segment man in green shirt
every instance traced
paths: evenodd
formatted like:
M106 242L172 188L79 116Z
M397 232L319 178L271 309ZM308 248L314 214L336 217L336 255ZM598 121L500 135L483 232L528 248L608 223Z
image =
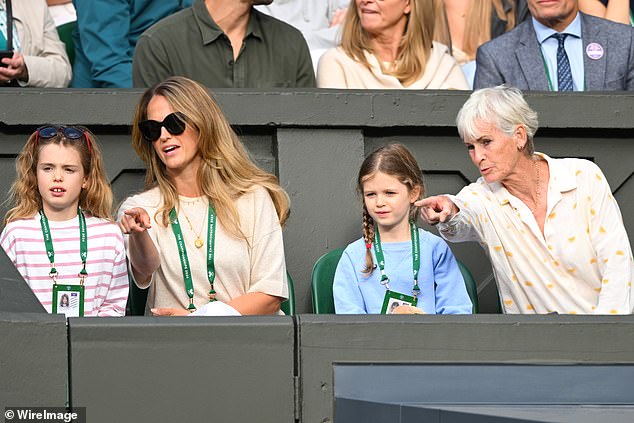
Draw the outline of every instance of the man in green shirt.
M269 4L272 0L195 0L193 6L164 19L144 32L138 40L133 61L133 82L135 87L149 87L173 75L186 76L212 88L263 88L286 87L315 87L315 77L307 43L299 31L290 25L275 19L254 9L252 5Z

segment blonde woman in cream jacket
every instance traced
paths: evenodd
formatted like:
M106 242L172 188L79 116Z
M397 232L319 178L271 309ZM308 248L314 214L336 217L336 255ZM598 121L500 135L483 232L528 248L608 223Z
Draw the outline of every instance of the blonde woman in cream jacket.
M319 63L317 75L317 86L324 88L377 89L468 89L468 84L461 69L445 45L433 41L434 10L432 0L353 0L349 8L344 22L341 45L325 53Z

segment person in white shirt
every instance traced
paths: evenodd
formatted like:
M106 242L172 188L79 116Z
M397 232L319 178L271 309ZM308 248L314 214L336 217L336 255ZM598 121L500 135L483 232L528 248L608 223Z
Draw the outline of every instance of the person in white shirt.
M72 0L46 0L50 14L54 21L56 28L67 23L77 21L77 16L76 11L72 2Z
M478 241L488 253L496 278L503 308L506 313L618 314L632 314L632 282L634 270L631 248L618 205L601 170L592 162L575 158L555 159L534 151L533 137L538 127L537 113L529 107L518 89L504 86L475 90L460 111L457 118L458 131L482 177L461 190L456 196L433 196L417 202L424 220L431 224L438 224L440 235L452 242Z
M350 2L349 0L275 0L272 4L255 6L256 9L293 26L301 31L309 46L313 63L315 68L320 58L325 51L338 45L339 30L347 8Z

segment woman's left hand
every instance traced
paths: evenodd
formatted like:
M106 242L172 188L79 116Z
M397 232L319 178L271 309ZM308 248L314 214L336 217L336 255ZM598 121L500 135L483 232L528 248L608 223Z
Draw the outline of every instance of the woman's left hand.
M19 52L15 52L13 58L6 58L2 59L2 63L6 66L4 67L0 67L0 81L5 82L11 81L13 79L24 81L28 81L28 71L24 60L24 56Z
M425 314L422 310L416 307L409 305L402 305L397 307L396 307L391 314Z
M184 309L178 308L152 308L151 311L154 316L187 316L191 313L189 311Z

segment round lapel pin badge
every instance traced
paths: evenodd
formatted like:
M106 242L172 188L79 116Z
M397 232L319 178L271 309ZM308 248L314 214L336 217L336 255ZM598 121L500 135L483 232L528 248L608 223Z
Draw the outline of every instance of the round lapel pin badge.
M598 60L602 58L604 54L604 50L602 46L600 44L596 43L592 43L588 44L586 48L586 53L589 58L594 60Z

